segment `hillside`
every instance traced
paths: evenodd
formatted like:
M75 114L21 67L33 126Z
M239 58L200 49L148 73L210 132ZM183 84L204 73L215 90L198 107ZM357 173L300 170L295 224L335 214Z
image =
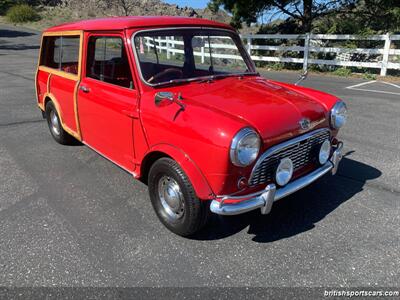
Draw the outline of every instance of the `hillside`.
M221 10L216 13L211 12L208 8L204 9L194 9L190 7L180 7L176 5L167 4L160 0L88 0L84 1L80 0L61 0L57 5L51 6L39 6L37 9L42 19L35 22L25 24L26 26L41 30L48 27L61 23L84 19L100 17L132 15L144 16L149 15L161 15L184 16L205 18L222 22L229 23L230 19L229 15L225 12Z

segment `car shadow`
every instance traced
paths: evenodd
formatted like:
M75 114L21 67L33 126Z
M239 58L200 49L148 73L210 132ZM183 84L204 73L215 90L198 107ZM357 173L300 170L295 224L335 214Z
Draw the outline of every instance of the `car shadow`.
M18 44L14 44L8 45L0 44L0 50L29 50L38 49L41 47L38 45L34 45Z
M36 34L34 33L23 31L16 30L0 29L0 38L10 38L23 37L32 36Z
M213 215L208 225L191 239L202 240L214 240L226 238L248 228L247 234L253 235L252 240L261 243L267 243L290 237L313 229L316 223L323 219L343 203L347 201L362 190L367 181L380 177L382 173L378 169L357 161L344 157L339 168L338 174L334 176L328 175L323 177L309 186L281 200L274 203L271 213L267 215L261 215L258 209L245 214L234 216L225 216Z

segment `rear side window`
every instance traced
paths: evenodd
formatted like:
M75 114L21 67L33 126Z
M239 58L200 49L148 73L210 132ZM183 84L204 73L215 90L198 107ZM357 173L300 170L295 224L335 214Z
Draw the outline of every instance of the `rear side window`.
M133 88L133 83L129 63L123 41L120 37L108 36L93 36L89 38L86 71L86 76L92 78L109 83L128 88Z
M74 74L78 74L80 40L80 36L45 36L43 40L40 65L59 70L69 73Z
M49 36L47 37L43 37L43 40L41 54L41 58L40 65L52 68L58 69L59 67L59 63L61 59L61 37Z
M66 36L61 39L62 44L61 51L61 70L69 73L78 74L79 53L80 39L79 37L71 36Z

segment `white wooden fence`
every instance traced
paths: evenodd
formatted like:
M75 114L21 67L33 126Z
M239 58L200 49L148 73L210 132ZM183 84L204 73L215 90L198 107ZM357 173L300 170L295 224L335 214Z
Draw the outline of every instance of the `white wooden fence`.
M367 36L349 35L317 34L305 34L301 35L293 34L259 34L255 35L245 35L241 37L246 41L248 50L253 60L257 61L278 62L287 62L303 64L303 70L307 69L308 64L327 65L351 67L375 68L380 69L380 76L386 76L387 69L395 69L400 70L400 49L395 49L393 41L400 41L400 35L371 35ZM313 46L312 42L319 41L333 41L331 40L340 41L354 40L357 41L384 41L383 48L357 48L329 47ZM371 55L379 55L382 59L371 61L342 60L340 55L336 55L335 59L330 60L310 58L310 53L319 53L354 54L352 53ZM264 45L255 45L253 41L258 39L271 40L302 40L305 46L286 46ZM254 50L284 51L303 52L303 57L299 58L275 56L268 56L254 55ZM392 56L397 56L397 62L392 62L389 58Z
M177 53L184 54L183 45L184 47L184 42L179 40L175 40L170 37L163 38L159 37L153 39L145 36L144 46L146 46L149 53L150 49L155 46L159 53L165 51L167 55L167 59L169 59ZM201 62L204 63L206 58L210 55L208 46L204 46L199 49L201 51L194 51L194 56L198 56L201 57ZM235 55L234 54L218 53L212 53L213 58L223 58L237 60L242 60L242 58L239 54ZM225 49L236 50L237 48L234 44L215 43L211 43L212 49ZM217 39L229 39L231 38L222 36Z
M380 69L380 76L386 76L388 69L393 69L400 70L400 35L371 35L367 36L351 35L315 34L256 34L254 35L243 35L241 36L249 54L254 61L274 62L293 63L302 64L304 70L307 70L309 64L369 68ZM177 53L184 53L183 49L178 49L176 45L183 45L183 41L179 41L168 38L163 39L159 37L154 41L159 52L166 51L168 58ZM331 41L345 42L349 40L357 41L381 41L381 48L357 48L336 47L323 46ZM208 47L201 47L200 51L194 52L195 57L200 55L202 63L209 54ZM212 53L213 57L231 59L242 59L237 55L217 53ZM312 58L318 53L331 53L336 54L333 59L324 59ZM235 45L219 44L212 44L211 48L230 49L234 49ZM351 60L354 54L364 54L364 59L358 59ZM146 39L145 45L153 48L152 39ZM277 55L269 56L262 55L267 51L277 53ZM292 52L297 53L296 57L291 57L286 54ZM291 45L287 45L288 41L299 44L305 46ZM273 45L268 45L267 41L274 41ZM266 40L267 42L258 43L257 41ZM280 55L285 52L285 56ZM397 43L398 49L395 48Z

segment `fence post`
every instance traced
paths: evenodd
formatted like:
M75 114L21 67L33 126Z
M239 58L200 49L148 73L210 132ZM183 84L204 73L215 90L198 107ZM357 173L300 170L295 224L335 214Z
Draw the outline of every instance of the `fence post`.
M166 48L167 58L169 61L170 57L170 47L169 38L167 35L166 40L166 46L167 50Z
M162 48L161 40L161 36L159 36L158 39L159 49L159 53L163 53L162 52L161 46Z
M303 55L303 72L307 72L308 68L308 63L309 51L310 37L310 33L306 33L304 42Z
M145 37L147 48L147 52L150 52L150 39L147 37Z
M251 50L252 42L252 38L249 34L247 37L247 50L249 55L251 56Z
M389 59L389 55L391 42L390 35L388 32L385 36L385 40L383 56L381 64L381 68L380 75L382 76L386 76L387 71L387 67Z
M171 51L172 53L173 58L175 55L175 50L174 52L175 48L175 44L176 43L172 42L171 45L171 49L174 49ZM174 41L174 36L170 36L172 37L170 38L172 41Z

